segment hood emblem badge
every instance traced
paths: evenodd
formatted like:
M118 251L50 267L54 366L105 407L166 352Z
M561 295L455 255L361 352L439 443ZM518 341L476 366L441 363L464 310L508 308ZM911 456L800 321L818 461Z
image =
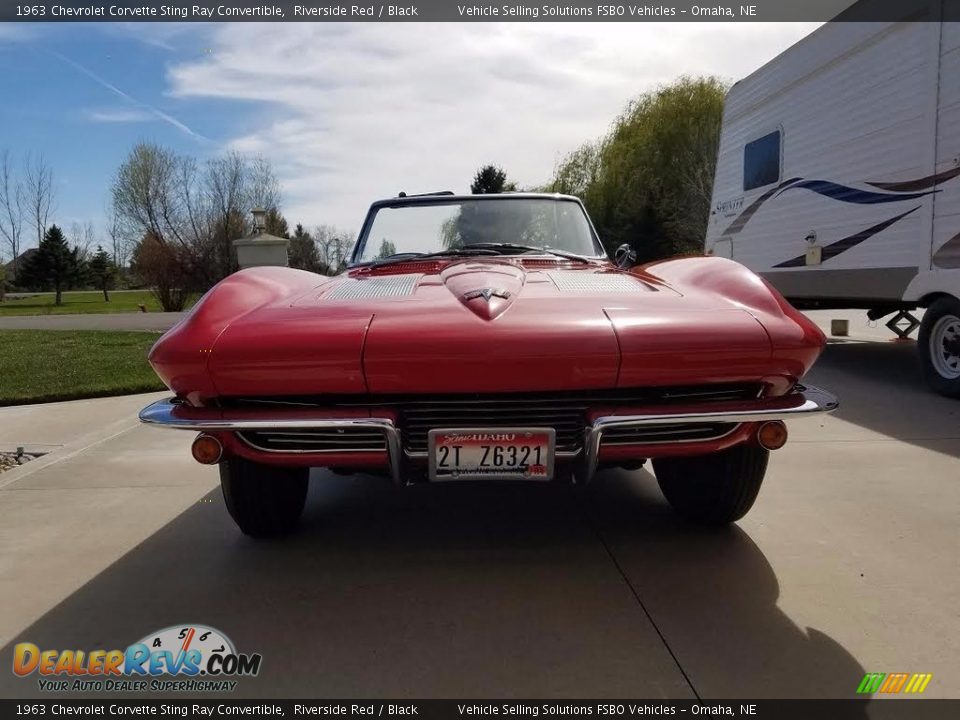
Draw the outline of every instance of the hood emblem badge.
M506 290L497 288L482 288L464 293L463 300L467 301L482 297L487 303L494 297L505 299L509 299L510 295L510 292Z

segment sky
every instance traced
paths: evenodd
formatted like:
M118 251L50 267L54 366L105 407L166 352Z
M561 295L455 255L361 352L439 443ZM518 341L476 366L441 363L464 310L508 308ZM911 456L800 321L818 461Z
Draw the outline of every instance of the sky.
M0 24L0 146L21 159L28 153L41 153L55 171L56 205L52 220L65 227L91 220L102 233L112 177L134 143L144 139L202 159L229 150L262 155L272 162L282 185L284 216L293 224L359 227L370 201L398 194L442 190L467 191L474 172L487 162L501 166L522 187L547 182L562 155L602 135L630 99L684 74L713 74L730 82L742 78L816 28L817 23L658 23L352 24L341 23L79 24Z

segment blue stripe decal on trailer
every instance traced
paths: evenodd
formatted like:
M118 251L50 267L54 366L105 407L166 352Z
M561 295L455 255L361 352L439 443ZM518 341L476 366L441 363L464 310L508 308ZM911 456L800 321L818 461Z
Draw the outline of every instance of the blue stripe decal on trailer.
M879 204L920 198L940 191L935 186L960 176L960 167L933 175L908 181L890 182L868 182L864 184L888 191L884 193L858 189L825 180L805 180L801 178L794 178L787 180L768 190L756 199L734 219L721 236L725 238L739 233L766 201L792 189L806 189L838 201L855 204ZM927 192L916 192L924 189Z
M889 227L922 207L917 206L912 209L899 215L895 216L864 230L823 247L821 255L821 262L824 262L859 244ZM778 268L799 267L806 266L806 255L799 255L772 267Z
M783 182L779 185L765 192L755 200L736 217L722 234L723 238L740 232L750 219L760 208L764 202L775 195L779 191L796 182L800 181L803 178L793 178Z
M846 203L865 204L873 204L895 202L904 200L917 199L940 191L934 190L904 194L900 193L884 193L861 190L824 180L803 180L779 191L777 196L788 190L799 189L806 189L826 197Z

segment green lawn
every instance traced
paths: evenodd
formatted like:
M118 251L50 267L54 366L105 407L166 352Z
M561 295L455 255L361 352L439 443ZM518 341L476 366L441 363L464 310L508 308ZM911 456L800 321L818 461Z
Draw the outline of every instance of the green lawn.
M145 360L148 351L161 333L137 332L77 331L0 330L0 406L29 403L127 394L163 390L164 386Z
M125 312L138 312L140 304L144 304L149 312L161 312L161 307L150 291L146 290L111 292L109 302L104 301L102 292L92 291L63 292L63 304L59 307L54 305L55 295L51 293L42 293L21 298L12 298L8 296L0 305L0 316L59 314L91 314Z

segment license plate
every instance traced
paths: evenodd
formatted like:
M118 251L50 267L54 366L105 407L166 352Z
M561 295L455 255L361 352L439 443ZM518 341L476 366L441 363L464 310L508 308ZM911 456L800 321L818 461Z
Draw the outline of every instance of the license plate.
M551 428L513 428L479 429L470 428L466 429L435 429L428 432L429 476L431 480L465 480L482 479L549 480L553 477L555 446L555 430Z

